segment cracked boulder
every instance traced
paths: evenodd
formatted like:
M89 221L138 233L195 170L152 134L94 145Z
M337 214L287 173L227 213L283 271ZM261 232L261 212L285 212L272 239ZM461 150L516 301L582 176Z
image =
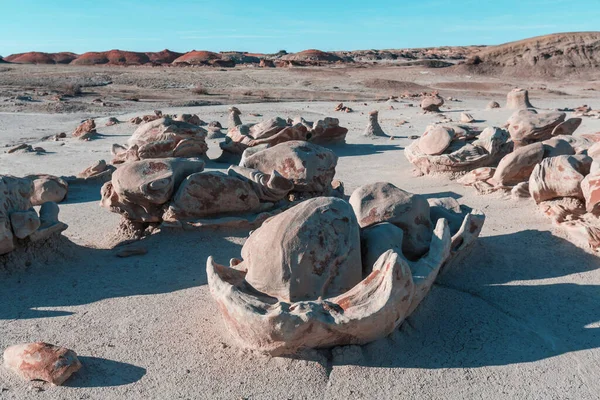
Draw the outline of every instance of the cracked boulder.
M290 141L266 148L243 156L240 165L244 167L256 169L270 175L275 171L285 178L293 182L295 192L329 193L334 176L338 158L333 151L313 143L301 141Z

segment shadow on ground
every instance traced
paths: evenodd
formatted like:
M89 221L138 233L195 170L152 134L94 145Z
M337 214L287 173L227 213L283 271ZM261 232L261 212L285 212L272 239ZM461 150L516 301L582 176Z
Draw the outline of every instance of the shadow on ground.
M34 263L29 269L24 265L16 265L0 276L3 288L0 292L0 320L52 317L70 315L71 311L45 310L39 308L56 308L86 304L107 298L166 293L206 284L206 261L209 256L215 256L218 261L225 263L232 257L239 257L242 246L238 244L248 232L224 232L206 230L202 231L165 231L140 242L149 250L146 255L127 258L116 258L117 249L97 249L80 246L63 237L59 246L58 254L53 254L47 263Z
M79 388L106 387L120 386L129 384L139 381L146 373L146 369L131 364L119 362L101 358L94 357L78 356L83 366L83 367L66 382L64 386Z
M481 238L463 262L440 276L429 295L414 313L400 328L388 337L363 346L349 346L353 355L346 357L333 357L333 365L354 365L391 368L469 368L531 362L572 352L600 347L600 285L586 284L579 274L600 269L600 259L545 231L526 230L512 234ZM562 278L560 283L554 282L554 278Z

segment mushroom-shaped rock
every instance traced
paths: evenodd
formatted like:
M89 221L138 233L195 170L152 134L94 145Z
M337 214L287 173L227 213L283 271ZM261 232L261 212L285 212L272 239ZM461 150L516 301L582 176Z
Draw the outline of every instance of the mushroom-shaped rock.
M50 175L30 175L25 177L32 180L34 185L34 190L31 198L31 202L34 206L42 204L49 201L59 203L63 201L66 197L68 192L68 184L61 178Z
M350 205L343 200L330 197L318 197L304 202L268 220L258 229L252 233L242 248L242 263L235 268L247 270L246 280L253 287L261 292L285 301L313 300L322 297L336 296L354 287L362 278L362 268L360 254L360 237L358 224Z
M387 137L388 135L384 132L379 124L378 119L378 111L374 110L369 113L369 121L367 126L363 134L364 136L371 137L376 136Z
M22 377L27 380L40 380L48 382L53 385L61 385L74 373L78 371L82 366L74 351L64 348L41 342L14 345L7 348L4 352L4 363L5 367L13 371Z
M443 98L436 93L432 94L424 97L421 101L420 106L424 111L439 112L441 110L439 109L444 103Z
M79 125L75 130L72 135L73 137L78 138L82 140L88 140L92 138L97 134L95 121L92 119L88 119Z
M344 143L348 129L339 125L339 119L331 117L325 117L324 119L316 121L309 130L310 138L308 139L312 142L320 144L333 143ZM306 126L306 121L301 120L301 123Z
M562 197L575 197L583 200L584 198L581 187L581 182L589 172L590 166L592 159L586 156L557 156L544 159L536 165L529 179L529 191L536 203Z
M142 146L146 144L174 139L179 140L194 138L204 138L206 135L206 130L198 126L186 122L173 120L172 118L164 117L146 123L137 128L128 141L129 146L137 145Z
M144 160L127 163L120 167L113 173L112 180L104 184L101 190L102 197L101 205L110 210L123 215L130 220L138 222L160 222L163 211L163 205L169 201L183 180L191 174L202 171L204 167L204 161L197 159L167 158L166 159Z
M295 191L326 193L330 190L337 163L337 157L333 151L312 143L301 141L289 141L259 151L247 156L243 156L240 165L246 167L256 169L270 175L275 171L293 182Z
M402 245L403 253L410 258L418 257L424 254L430 246L432 226L430 218L430 209L427 200L424 196L409 193L389 183L383 182L377 182L359 187L352 194L349 201L357 217L358 222L361 228L384 222L389 222L401 228L404 232L404 237Z
M105 124L105 126L112 126L120 123L120 121L115 117L110 117Z
M492 181L497 185L513 185L528 180L535 166L542 160L544 153L544 148L542 143L533 143L519 148L503 157L495 171Z
M546 140L552 137L553 130L565 120L566 114L561 112L537 113L530 110L518 110L508 119L508 130L512 139L515 143L515 147L519 147L533 142Z
M419 147L426 155L437 155L441 154L449 147L455 133L440 125L435 125L428 128L428 130L423 134L419 140Z
M506 108L511 109L524 109L533 108L529 100L528 91L520 88L516 88L507 94L507 101Z
M231 106L228 110L229 114L228 115L228 129L231 129L236 127L237 126L242 125L242 122L240 118L241 112L237 107L236 107Z

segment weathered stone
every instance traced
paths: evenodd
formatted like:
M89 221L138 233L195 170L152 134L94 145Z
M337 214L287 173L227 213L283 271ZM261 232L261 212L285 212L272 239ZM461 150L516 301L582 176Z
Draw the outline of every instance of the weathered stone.
M581 182L589 172L590 166L592 159L586 156L557 156L545 159L535 166L529 180L529 191L536 203L562 197L575 197L583 200L584 198L581 187Z
M204 162L198 159L165 158L161 159L136 161L125 164L117 169L113 174L112 181L104 184L101 191L102 196L101 205L114 212L122 214L130 220L138 222L159 222L162 216L164 204L168 202L186 177L196 172L202 171L204 167Z
M20 239L24 239L30 235L37 230L40 226L40 220L34 208L26 211L15 211L10 214L10 220L13 233L16 237Z
M419 147L426 155L438 155L443 153L449 146L453 138L453 132L439 125L435 125L430 127L429 127L419 140Z
M511 198L516 200L520 199L529 198L531 197L530 192L529 186L529 182L520 182L511 189Z
M404 230L404 238L402 246L403 252L407 257L412 258L421 256L428 250L431 239L432 225L430 218L430 212L429 205L425 197L416 194L412 194L398 188L390 183L380 182L361 186L354 191L349 200L356 215L359 225L363 228L384 222L389 222Z
M520 88L516 88L507 94L507 101L506 108L511 109L524 109L533 108L529 100L528 91Z
M559 156L564 155L574 155L575 151L569 142L565 140L558 137L554 137L544 141L542 143L544 147L544 158Z
M242 125L242 122L240 118L241 112L237 107L231 107L229 108L228 125L228 129L232 129L236 127L237 126Z
M120 123L120 121L115 117L110 117L106 123L105 126L112 126Z
M586 210L591 213L598 215L600 210L600 173L596 172L596 173L587 175L581 182L581 187L583 195L585 199Z
M571 118L557 125L552 131L551 136L566 135L572 135L575 131L582 123L582 118Z
M460 122L463 123L473 123L475 120L471 114L466 113L462 112L460 115Z
M64 348L41 342L14 345L7 348L4 352L4 363L5 367L13 371L26 380L42 380L50 383L53 385L62 385L71 375L79 370L82 366L74 351Z
M59 223L58 215L60 210L58 205L54 202L46 202L42 204L39 214L40 224L40 228L47 228L56 224Z
M314 300L320 297L328 297L340 294L352 288L362 279L362 268L360 258L360 238L358 225L350 205L342 200L330 197L319 197L305 201L265 222L261 227L252 233L242 248L242 257L244 261L235 268L247 270L246 280L257 290L284 301Z
M550 139L555 128L565 120L566 114L559 112L539 113L529 110L518 110L508 119L508 130L516 148L535 142Z
M436 93L432 94L424 97L421 102L419 107L425 111L438 112L441 110L439 109L444 103L443 98Z
M534 143L515 150L511 153L507 155L500 161L492 179L494 184L502 186L505 185L513 185L528 180L535 166L542 160L544 153L544 148L542 143Z
M49 201L58 203L62 202L66 197L68 192L68 183L61 178L51 175L31 175L24 177L32 180L34 185L34 191L31 198L31 202L34 206L42 204Z
M71 136L78 138L82 140L88 140L92 138L97 134L95 121L92 119L88 119L79 125L75 130Z
M288 141L260 151L243 158L241 166L257 169L270 175L275 171L293 182L295 191L326 193L330 190L332 180L335 174L335 168L337 164L337 157L333 151L312 143L301 141Z
M480 167L482 168L477 168L469 172L457 180L457 182L463 185L467 186L471 186L477 182L486 181L493 177L493 176L497 168L489 167Z
M491 101L486 107L488 109L495 109L500 108L500 104L499 103L495 101Z
M371 137L376 136L385 137L389 136L384 132L379 124L378 119L378 111L374 110L369 113L369 121L367 126L363 134L364 136Z
M266 210L274 205L269 202L282 200L293 188L293 183L282 177L276 172L271 175L264 174L257 170L252 170L242 167L231 167L226 175L220 172L206 172L192 174L185 179L174 196L168 210L163 217L163 220L170 221L221 216L236 214L254 213Z

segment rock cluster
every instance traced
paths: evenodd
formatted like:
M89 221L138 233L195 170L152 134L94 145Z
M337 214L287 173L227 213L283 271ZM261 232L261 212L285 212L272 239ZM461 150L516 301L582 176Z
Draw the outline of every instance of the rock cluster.
M469 171L476 168L485 167L493 165L512 149L512 144L509 140L509 133L501 128L493 127L488 127L478 134L472 127L458 125L432 125L427 128L425 133L405 149L405 155L420 173L427 174L442 172L458 172Z
M128 141L128 147L113 145L113 164L117 164L132 161L147 159L175 157L204 157L208 148L205 139L207 131L197 125L182 121L175 120L167 116L143 124L136 130Z
M388 183L377 183L359 188L351 197L351 203L332 197L319 197L308 200L268 220L250 235L242 249L242 260L232 259L229 267L218 264L210 256L206 264L209 288L223 315L226 326L240 346L275 355L294 354L304 348L367 343L391 333L414 311L426 295L443 266L448 267L453 257L469 248L478 236L484 221L483 214L459 206L452 198L432 202L431 207L425 198L405 192ZM449 226L449 220L461 222Z
M59 209L55 202L49 201L42 202L48 192L36 193L33 180L25 178L18 178L0 174L0 256L9 253L16 249L19 245L46 240L52 236L58 235L68 227L58 220ZM39 213L33 208L32 199L38 200L41 205Z
M248 148L261 145L272 146L288 141L299 140L308 141L319 144L344 142L348 129L340 126L337 118L326 117L313 123L298 117L292 120L287 120L277 117L265 120L256 124L243 124L232 117L225 142L220 143L221 148L225 153L241 155ZM233 111L230 115L238 116L237 112Z
M335 190L332 185L337 158L333 152L318 145L301 141L294 141L267 148L258 148L251 154L245 154L239 166L231 166L226 173L216 172L203 172L204 162L197 158L157 158L132 161L119 166L113 174L110 182L106 182L102 188L102 206L123 215L127 220L137 223L161 223L170 227L231 226L256 226L268 217L290 206L293 203L287 195L295 192L296 196L307 197L331 193Z

